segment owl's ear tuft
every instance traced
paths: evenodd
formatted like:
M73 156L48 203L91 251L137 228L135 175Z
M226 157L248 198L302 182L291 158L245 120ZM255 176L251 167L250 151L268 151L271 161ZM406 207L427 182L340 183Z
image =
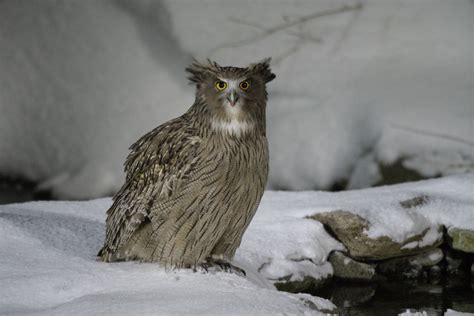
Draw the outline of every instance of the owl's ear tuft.
M267 58L258 63L252 64L251 64L249 68L250 68L251 72L261 77L264 83L267 83L273 80L276 76L275 74L271 72L270 65L271 58Z
M188 79L192 82L197 84L201 83L210 75L214 74L216 71L217 68L218 70L221 66L215 62L211 61L212 60L207 59L207 63L201 63L195 59L193 59L192 63L184 70L189 73Z

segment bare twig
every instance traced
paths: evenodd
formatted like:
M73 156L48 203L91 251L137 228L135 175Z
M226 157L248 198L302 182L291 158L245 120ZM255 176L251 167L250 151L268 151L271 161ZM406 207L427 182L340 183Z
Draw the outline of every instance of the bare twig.
M395 123L391 123L390 126L396 129L423 135L440 138L452 141L466 145L474 148L474 142L472 142L462 138L456 136L439 133L430 131L427 131L407 126L400 125Z
M263 26L259 24L254 22L246 21L236 18L231 17L229 20L235 23L255 28L264 32L268 32L268 29ZM304 34L301 32L296 32L289 30L288 29L287 34L309 41L316 43L318 43L322 42L322 38L313 37L308 34Z
M349 11L358 10L362 9L362 5L358 3L354 5L345 5L341 7L324 11L320 11L297 19L293 21L289 21L285 23L277 25L271 28L266 29L262 33L252 37L238 41L229 43L225 43L220 45L214 49L215 51L219 50L223 48L233 48L245 45L247 45L272 35L278 32L292 27L296 25L302 24L314 19L318 18L337 14ZM243 22L246 24L258 28L262 28L254 23Z
M349 35L351 30L358 19L360 15L361 10L355 10L351 17L344 28L343 29L340 37L337 41L333 49L333 53L335 53L340 50L344 41L348 38ZM359 8L362 9L364 5L362 1L357 4L361 7Z

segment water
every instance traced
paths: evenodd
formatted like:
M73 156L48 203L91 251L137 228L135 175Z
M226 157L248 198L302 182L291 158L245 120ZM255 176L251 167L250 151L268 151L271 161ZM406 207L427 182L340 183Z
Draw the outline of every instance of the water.
M397 315L407 310L414 311L425 311L429 315L443 315L447 309L452 309L457 311L474 313L474 281L470 273L455 275L443 275L436 280L387 280L376 283L355 283L336 281L323 289L309 293L329 299L338 306L341 315L384 315Z
M6 179L0 177L0 204L18 203L23 202L31 201L35 199L34 185L30 183L18 180Z

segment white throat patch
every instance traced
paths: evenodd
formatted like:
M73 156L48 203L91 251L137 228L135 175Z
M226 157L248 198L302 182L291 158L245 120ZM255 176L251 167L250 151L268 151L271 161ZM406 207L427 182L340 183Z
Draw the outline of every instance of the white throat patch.
M240 121L236 119L233 119L229 121L213 119L211 122L211 128L217 131L226 133L230 135L236 136L240 136L250 131L255 127L254 123L250 123L246 121Z

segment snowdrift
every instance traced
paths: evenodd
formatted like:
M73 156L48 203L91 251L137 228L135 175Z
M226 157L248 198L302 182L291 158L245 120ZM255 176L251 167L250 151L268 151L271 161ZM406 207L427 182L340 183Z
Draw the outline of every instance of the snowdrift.
M206 274L187 270L165 271L156 264L98 262L95 257L103 242L105 213L111 202L109 198L84 202L35 202L0 206L0 277L2 284L0 291L0 313L13 313L41 315L78 314L209 314L216 315L229 314L252 315L287 314L316 314L323 310L331 310L335 307L331 302L304 294L293 294L275 291L274 283L302 281L306 276L318 281L333 275L333 268L327 257L335 251L346 251L346 247L328 234L321 223L309 217L342 209L364 218L369 223L365 235L371 238L384 237L402 245L412 237L442 225L449 229L458 228L474 232L474 173L400 185L338 193L314 192L281 192L267 191L236 255L235 264L245 269L247 274L246 278L222 272ZM429 197L429 202L408 208L400 206L399 202L409 200L420 195ZM424 246L436 247L436 239L423 239Z
M327 189L340 182L353 189L369 186L382 180L380 167L398 162L425 177L466 172L474 168L472 85L471 2L467 1L365 1L361 4L353 1L306 0L295 5L267 0L261 0L246 4L232 0L199 2L181 1L27 1L5 0L0 5L0 174L24 177L41 184L41 188L52 189L56 197L82 199L108 195L122 183L122 165L129 145L146 131L183 112L193 103L193 89L186 84L184 70L189 56L214 59L223 64L245 65L271 55L277 79L269 85L268 128L271 157L269 189Z

